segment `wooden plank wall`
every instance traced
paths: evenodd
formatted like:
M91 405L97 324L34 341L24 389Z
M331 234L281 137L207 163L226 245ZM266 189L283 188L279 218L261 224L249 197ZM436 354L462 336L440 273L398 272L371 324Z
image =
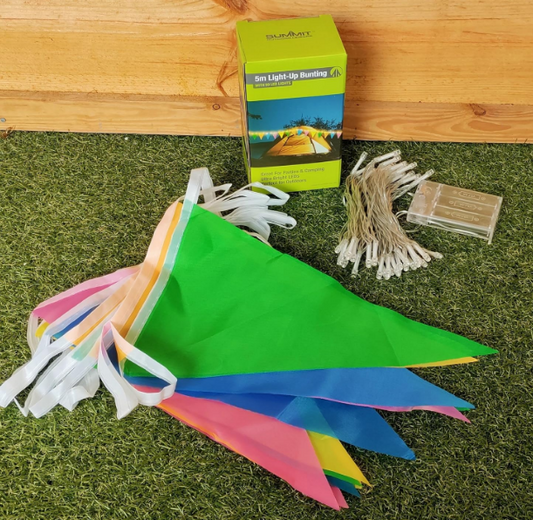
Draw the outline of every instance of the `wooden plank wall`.
M143 0L2 0L0 7L0 128L89 132L117 132L181 134L240 135L234 27L238 19L264 19L332 13L349 54L345 130L345 138L459 141L524 142L533 140L533 3L529 0L330 0Z

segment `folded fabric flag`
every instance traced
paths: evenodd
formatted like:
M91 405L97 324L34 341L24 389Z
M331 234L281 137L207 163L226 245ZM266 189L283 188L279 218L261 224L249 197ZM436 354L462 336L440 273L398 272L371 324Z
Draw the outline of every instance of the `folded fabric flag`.
M322 467L307 431L290 426L264 415L253 413L215 401L188 397L176 393L159 405L166 412L185 423L197 429L214 440L242 455L282 478L299 491L335 509L339 508L338 502L331 490L331 486L326 477L323 467L328 465L327 460Z
M155 232L143 264L89 281L41 303L33 312L28 323L28 340L33 358L0 386L0 406L7 406L13 399L24 414L44 415L58 404L72 410L80 400L93 396L101 380L115 398L119 419L139 405L156 406L281 477L301 492L333 508L347 507L340 490L356 495L366 479L339 441L377 452L412 459L414 455L376 410L406 411L423 408L466 420L459 411L473 406L411 373L406 367L434 366L475 361L474 357L496 351L459 336L409 320L396 313L360 299L331 278L267 245L271 224L292 227L296 221L271 207L283 205L289 197L275 188L254 184L265 192L242 190L229 194L230 185L214 187L206 169L193 170L186 195L168 209ZM23 406L14 398L38 377ZM205 203L196 203L201 193Z

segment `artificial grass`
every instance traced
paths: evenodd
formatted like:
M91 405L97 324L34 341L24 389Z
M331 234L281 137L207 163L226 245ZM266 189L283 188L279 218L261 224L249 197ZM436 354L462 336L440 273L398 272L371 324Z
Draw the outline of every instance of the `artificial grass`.
M364 491L361 499L347 497L351 510L334 512L300 495L274 476L155 409L141 407L118 422L112 399L105 389L70 413L60 407L42 419L23 418L14 405L0 412L0 518L19 519L169 519L403 519L524 519L533 517L532 335L533 283L533 147L517 145L345 142L344 153L345 172L364 149L372 156L400 148L405 159L418 161L420 171L434 167L437 181L501 195L505 199L492 246L483 241L423 227L412 231L421 244L446 255L426 268L388 281L375 280L375 270L364 270L356 280L335 264L334 248L345 217L339 189L294 194L285 209L299 221L295 230L273 230L272 245L335 277L348 288L368 300L396 310L409 317L451 331L498 349L500 353L474 364L419 370L420 375L478 406L468 414L470 425L428 412L384 415L419 457L415 463L348 448L374 486ZM239 139L220 138L15 133L0 143L0 382L30 357L24 333L29 312L42 300L88 278L141 262L155 227L166 207L184 192L190 169L208 165L216 183L233 182L237 188L246 182Z

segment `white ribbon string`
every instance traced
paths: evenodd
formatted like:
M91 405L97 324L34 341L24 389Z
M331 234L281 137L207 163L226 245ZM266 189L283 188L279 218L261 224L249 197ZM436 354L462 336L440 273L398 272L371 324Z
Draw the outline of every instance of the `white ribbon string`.
M114 397L117 410L117 418L122 418L131 412L139 403L148 406L156 406L163 400L173 395L178 379L165 367L129 343L121 336L113 325L109 324L110 331L117 350L127 353L127 359L148 371L152 375L169 383L164 388L157 392L143 392L136 389L115 369L108 355L109 342L102 340L100 345L98 359L98 372L102 382Z
M27 332L27 342L33 355L37 348L39 343L39 339L36 334L37 334L37 330L39 326L39 320L38 316L32 313L28 321Z
M72 346L71 342L64 337L55 340L55 336L87 312L101 304L121 287L132 276L130 276L103 290L88 297L68 312L49 325L34 349L32 358L26 363L15 371L0 387L0 407L6 407L16 396L33 382L41 370L56 356ZM31 325L28 326L28 330L35 329L35 318L32 313L30 318ZM33 338L31 344L35 345Z
M258 182L254 182L232 193L228 193L230 185L225 185L207 190L210 195L222 192L219 196L210 200L205 199L205 190L200 191L198 195L204 195L205 202L199 206L220 216L234 225L248 228L258 235L268 243L271 231L270 224L290 229L297 225L295 219L282 212L270 209L269 206L281 206L289 200L288 194L274 187L265 185ZM251 190L247 188L258 188L268 192L267 194Z
M84 399L88 399L94 397L100 385L100 379L98 373L97 368L93 367L82 379L79 384L74 386L70 391L66 392L58 403L68 410L72 412L79 402Z
M96 364L95 344L102 331L102 325L100 325L85 339L72 349L68 350L58 363L43 375L32 389L23 407L24 413L30 412L37 417L43 416L59 403L63 397L69 393L89 372Z
M31 413L37 417L43 416L59 404L72 411L80 401L94 396L99 387L101 381L114 397L117 409L117 417L121 418L128 414L139 404L154 406L173 395L178 379L164 366L126 341L112 324L112 319L117 307L111 312L77 345L73 345L68 335L58 336L73 326L76 321L101 305L134 276L136 272L116 283L90 296L48 325L40 339L36 336L39 325L38 314L32 313L28 321L27 338L33 357L0 386L0 407L6 407L13 399L24 415ZM250 234L267 243L270 233L270 224L290 229L296 225L296 221L284 213L269 208L273 206L281 206L287 202L289 195L276 188L258 183L253 183L233 193L229 192L231 184L214 186L207 167L191 170L191 177L183 201L185 210L189 211L202 195L204 202L199 205L235 225L248 228ZM113 344L122 356L168 384L157 392L143 392L132 386L110 360L108 350ZM36 383L22 407L15 397L37 378ZM247 188L259 188L267 193L253 191Z

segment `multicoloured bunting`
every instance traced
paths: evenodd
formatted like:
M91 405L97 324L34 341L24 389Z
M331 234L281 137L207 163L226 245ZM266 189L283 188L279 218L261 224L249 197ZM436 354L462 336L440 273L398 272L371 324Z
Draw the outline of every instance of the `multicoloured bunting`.
M40 304L30 315L27 337L33 358L0 386L0 406L5 407L38 378L20 411L42 417L58 404L72 410L80 400L94 396L101 380L115 398L119 419L141 404L157 407L284 479L301 492L337 510L347 506L341 490L355 496L367 481L340 441L365 449L413 460L414 454L376 410L403 412L422 408L467 421L460 411L473 406L409 372L408 367L435 366L476 361L472 356L487 355L496 351L459 336L412 321L390 310L363 301L331 278L263 243L268 240L271 224L293 227L294 220L270 206L282 206L289 196L271 187L253 183L268 194L244 190L228 195L229 185L214 187L206 169L193 170L186 195L168 209L156 230L143 264L85 282ZM206 202L197 204L200 192Z
M311 131L305 128L300 128L296 127L291 129L284 129L276 131L256 132L250 132L249 135L252 140L261 140L265 137L271 137L275 140L278 136L281 137L287 137L293 135L302 135L314 137L314 136L336 138L334 137L340 138L342 134L342 131L322 130L313 130Z

